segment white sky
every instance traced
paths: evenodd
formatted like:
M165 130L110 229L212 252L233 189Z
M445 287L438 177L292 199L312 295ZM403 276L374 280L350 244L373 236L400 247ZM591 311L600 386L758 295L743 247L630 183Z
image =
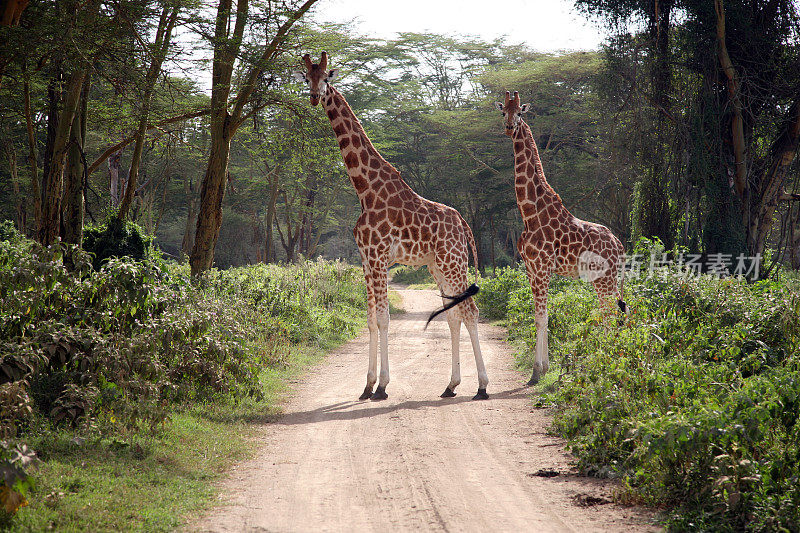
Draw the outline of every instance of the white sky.
M476 36L488 41L505 35L510 44L523 43L537 51L577 50L596 49L606 36L597 23L584 18L574 9L572 0L503 0L497 3L471 0L320 0L312 17L315 21L340 23L356 20L356 33L379 38L394 38L396 32L429 32L450 35L454 34Z

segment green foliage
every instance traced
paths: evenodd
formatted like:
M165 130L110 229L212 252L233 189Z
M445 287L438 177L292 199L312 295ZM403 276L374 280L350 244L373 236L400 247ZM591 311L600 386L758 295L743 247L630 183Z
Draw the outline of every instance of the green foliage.
M35 454L24 443L13 446L0 440L0 525L9 521L11 516L21 507L28 505L27 497L34 484L29 472L36 462Z
M0 223L0 241L12 241L19 238L19 234L12 220L5 220Z
M72 428L80 434L102 436L134 432L153 433L163 426L175 409L211 400L222 402L261 397L263 369L288 367L291 345L326 346L354 334L363 320L366 297L360 270L346 264L320 261L285 267L266 265L212 272L193 285L187 267L151 259L109 258L97 272L91 266L91 256L77 247L58 244L46 248L26 239L0 242L0 437L23 442L33 433Z
M153 238L145 234L140 226L130 221L123 221L112 215L105 225L89 226L84 229L83 248L94 256L92 264L95 270L100 270L101 266L109 259L127 257L137 260L144 259L153 252Z
M718 279L706 276L690 277L676 271L662 271L656 277L626 279L626 299L631 310L623 327L600 316L595 295L588 285L573 280L556 280L550 291L551 358L563 369L555 391L544 398L559 407L554 428L570 440L584 472L622 477L631 490L646 502L675 508L669 523L676 530L736 530L771 531L800 524L800 492L797 487L800 472L800 294L775 282L764 281L752 284L740 279ZM500 286L499 294L507 294L507 319L512 336L523 341L522 366L531 361L535 343L532 302L525 278L509 270L496 281L484 280L482 294ZM484 295L478 302L493 302Z
M525 272L521 268L503 267L496 270L493 277L482 278L480 282L481 289L475 297L477 303L483 316L489 319L505 319L508 315L508 309L511 292L526 287L527 279Z
M390 275L393 282L410 285L424 283L435 283L427 267L426 266L416 267L412 267L404 265L400 265L390 269Z

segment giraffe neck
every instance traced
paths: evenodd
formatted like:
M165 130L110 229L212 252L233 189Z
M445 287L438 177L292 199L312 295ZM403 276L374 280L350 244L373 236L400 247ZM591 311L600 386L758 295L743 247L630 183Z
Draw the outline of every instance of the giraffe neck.
M393 189L408 188L396 169L384 159L373 145L364 130L362 125L341 93L332 86L327 85L327 89L322 98L323 106L331 123L339 145L349 178L357 193L361 199L371 191L375 193L383 190L382 186L389 181L395 182Z
M515 165L515 187L517 203L526 227L534 225L544 224L550 217L555 216L565 209L559 196L546 181L537 146L529 126L521 120L519 126L515 131L512 137L514 143Z

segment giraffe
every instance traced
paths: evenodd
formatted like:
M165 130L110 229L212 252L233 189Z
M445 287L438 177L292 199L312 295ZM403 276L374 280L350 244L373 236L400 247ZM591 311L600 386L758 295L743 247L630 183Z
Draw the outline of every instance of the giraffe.
M556 273L564 276L583 279L592 283L605 310L613 308L612 296L622 311L626 313L626 305L621 296L622 284L617 283L618 270L624 265L624 246L607 227L575 218L563 204L559 196L547 182L530 127L520 116L529 110L529 104L520 105L519 93L515 91L512 98L509 92L505 92L505 103L495 103L503 116L505 134L513 139L515 162L515 190L518 207L524 223L524 228L517 245L520 255L524 260L535 303L536 343L534 369L528 385L535 385L547 371L549 366L547 292L552 274Z
M319 64L313 64L308 53L304 55L305 71L295 71L295 77L309 85L311 106L317 106L321 101L335 133L349 178L358 195L362 211L353 230L362 261L368 296L369 361L366 386L359 399L383 400L387 398L386 387L389 382L388 337L389 314L388 307L388 267L396 263L414 266L427 265L442 294L444 307L429 317L445 311L451 335L452 355L451 379L441 397L452 397L461 381L459 351L460 328L463 321L470 337L478 374L478 391L473 399L487 399L488 378L481 353L477 330L478 308L471 297L479 291L476 284L468 285L468 261L470 248L477 265L477 255L473 233L459 212L448 206L425 199L414 192L401 177L398 171L380 155L342 94L329 83L338 75L336 70L327 71L328 55L323 50ZM380 343L381 373L377 376L377 356ZM373 392L377 378L378 386Z

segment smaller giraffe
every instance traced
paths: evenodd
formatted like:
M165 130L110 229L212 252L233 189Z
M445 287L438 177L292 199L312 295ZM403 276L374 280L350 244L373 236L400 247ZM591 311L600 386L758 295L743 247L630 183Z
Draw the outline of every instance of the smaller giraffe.
M613 307L613 297L624 314L626 305L621 296L622 284L617 281L620 268L624 271L624 247L606 226L577 219L567 210L559 196L546 181L538 150L530 128L520 117L529 110L529 104L520 105L519 93L515 91L513 97L506 91L504 103L496 103L503 116L505 134L513 138L515 161L515 189L517 202L525 228L518 241L518 250L525 263L535 302L536 350L533 372L528 385L536 384L547 371L549 366L547 292L551 277L554 273L591 282L597 292L601 305L607 310Z
M489 399L486 390L488 379L478 339L478 309L472 298L479 290L476 284L468 285L468 258L470 251L477 262L477 253L472 230L458 211L451 207L422 198L402 179L398 171L384 159L371 142L363 127L344 97L330 82L336 77L337 70L327 70L328 56L323 50L319 63L312 63L309 53L304 55L305 70L296 72L295 77L309 86L311 106L316 106L321 102L330 121L341 151L347 173L360 201L361 211L353 231L362 260L368 296L368 325L370 337L367 383L360 399L382 400L387 398L386 387L389 382L388 337L389 318L387 292L387 268L396 263L415 266L426 265L447 302L440 311L432 314L429 321L440 312L445 312L451 335L452 367L450 382L441 397L453 397L461 380L459 346L461 323L465 325L471 341L478 375L478 391L473 400ZM377 375L377 356L380 347L381 373ZM379 387L373 392L376 381Z

